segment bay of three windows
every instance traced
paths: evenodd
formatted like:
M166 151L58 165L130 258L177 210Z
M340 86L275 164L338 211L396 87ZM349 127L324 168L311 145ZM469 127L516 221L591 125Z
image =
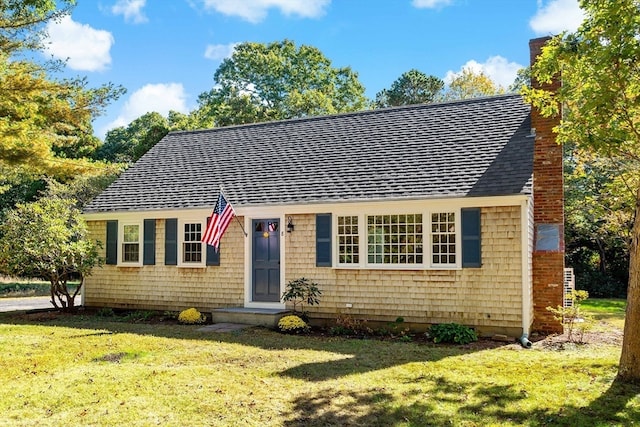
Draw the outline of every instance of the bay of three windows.
M459 261L457 212L434 212L427 214L420 213L408 214L355 215L337 215L337 265L348 266L375 265L406 266L456 267Z

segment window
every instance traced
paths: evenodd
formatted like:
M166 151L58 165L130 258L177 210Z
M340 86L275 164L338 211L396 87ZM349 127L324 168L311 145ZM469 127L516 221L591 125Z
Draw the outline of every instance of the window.
M138 264L140 261L140 224L123 224L122 255L122 263L133 263Z
M443 264L456 265L456 238L455 213L451 212L446 213L433 213L431 216L431 238L432 260L432 264L443 265Z
M423 241L422 214L410 214L408 215L367 215L367 260L369 264L385 264L398 265L423 264Z
M202 245L201 241L202 231L202 223L184 223L184 230L182 248L182 263L202 263Z
M359 264L359 243L358 216L338 216L338 263L343 264Z

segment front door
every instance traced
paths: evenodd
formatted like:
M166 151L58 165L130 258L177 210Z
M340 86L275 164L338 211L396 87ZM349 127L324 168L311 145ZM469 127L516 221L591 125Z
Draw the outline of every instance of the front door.
M252 234L253 238L252 245L252 301L257 302L280 302L280 223L279 219L254 219L252 222Z

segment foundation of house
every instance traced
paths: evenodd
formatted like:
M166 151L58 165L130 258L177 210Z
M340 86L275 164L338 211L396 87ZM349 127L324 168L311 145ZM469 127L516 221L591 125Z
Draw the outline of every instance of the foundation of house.
M275 329L280 319L291 312L285 309L243 308L245 307L234 307L230 308L221 308L212 310L212 323L231 323L246 324L256 326L261 326Z

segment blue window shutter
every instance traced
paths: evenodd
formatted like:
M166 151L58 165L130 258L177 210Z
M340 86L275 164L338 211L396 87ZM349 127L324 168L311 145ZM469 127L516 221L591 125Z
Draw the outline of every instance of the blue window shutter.
M462 236L462 267L473 268L477 268L482 266L481 259L481 212L480 208L466 208L461 210Z
M177 218L165 219L165 265L177 265Z
M117 265L118 233L118 220L111 220L106 222L106 256L105 263L108 265Z
M206 247L206 265L209 266L219 266L220 264L220 255L219 250L217 253L214 247L203 243ZM212 217L207 217L207 227L211 218Z
M143 265L155 265L155 235L156 237L155 228L156 223L155 219L144 219L143 242Z
M331 267L332 263L331 248L332 233L331 228L331 214L316 214L316 266L321 267Z

